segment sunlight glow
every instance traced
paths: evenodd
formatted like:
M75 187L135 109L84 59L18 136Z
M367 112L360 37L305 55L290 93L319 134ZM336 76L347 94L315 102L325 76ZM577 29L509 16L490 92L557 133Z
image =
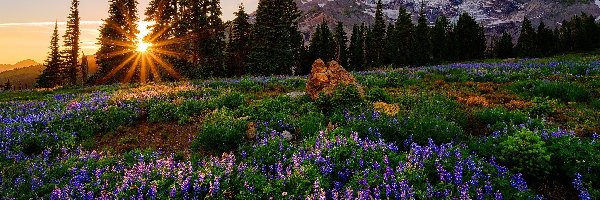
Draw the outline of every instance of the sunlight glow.
M148 51L152 45L151 43L148 43L144 41L139 41L137 45L137 46L136 50L141 53L144 53Z

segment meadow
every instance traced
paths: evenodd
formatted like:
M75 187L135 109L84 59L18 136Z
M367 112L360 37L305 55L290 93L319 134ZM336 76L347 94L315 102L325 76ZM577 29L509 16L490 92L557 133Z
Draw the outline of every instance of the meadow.
M330 95L322 95L315 101L303 94L307 77L246 77L235 79L194 80L171 83L131 84L8 92L0 92L0 196L8 199L287 199L600 199L600 74L600 56L576 55L541 59L502 60L398 69L387 69L353 73L365 90L362 95L356 87L341 85Z

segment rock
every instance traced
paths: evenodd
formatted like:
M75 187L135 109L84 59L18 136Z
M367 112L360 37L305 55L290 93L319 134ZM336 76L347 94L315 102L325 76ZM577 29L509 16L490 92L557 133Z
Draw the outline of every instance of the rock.
M250 122L249 124L248 122L248 127L246 135L247 139L254 140L252 139L256 139L257 129L256 123L254 122Z
M331 94L334 90L336 86L340 84L351 85L355 85L358 89L361 94L364 93L363 89L353 76L335 61L330 61L327 66L321 59L317 59L312 66L311 73L309 77L306 85L306 89L307 93L313 100L317 99L320 92L324 92L326 94Z
M291 98L296 98L301 97L307 94L305 93L307 92L292 92L285 94Z
M288 141L290 141L294 139L293 135L288 131L286 130L287 131L283 131L282 134L283 138Z

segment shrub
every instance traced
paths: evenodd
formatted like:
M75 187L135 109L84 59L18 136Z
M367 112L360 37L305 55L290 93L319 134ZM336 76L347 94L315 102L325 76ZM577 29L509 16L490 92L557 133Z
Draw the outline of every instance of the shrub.
M492 109L485 108L475 114L476 118L481 122L489 126L491 130L501 130L505 128L510 128L514 126L525 125L533 128L542 129L544 125L539 119L531 119L524 113L518 110L510 111L501 107L491 108Z
M555 114L557 111L556 107L558 103L556 100L552 100L547 98L534 97L532 100L533 104L533 106L529 107L527 110L529 113L535 116L538 116Z
M392 100L391 96L383 89L379 88L373 88L369 90L368 90L366 94L366 99L372 102L385 102L390 103Z
M237 92L227 92L211 100L211 108L220 108L225 107L230 109L234 109L237 108L245 103L245 101L244 97L241 93Z
M421 117L417 118L410 118L405 120L404 129L403 131L411 135L413 142L420 144L427 144L429 138L434 139L432 140L439 144L444 143L448 143L454 141L461 141L465 138L464 131L456 123L432 117Z
M205 101L200 100L196 100L192 99L194 100L188 100L184 101L181 105L178 106L175 112L175 115L177 119L179 124L185 124L189 122L190 118L194 115L200 114L206 110L207 106L205 102Z
M101 129L108 132L113 131L120 126L124 125L131 124L137 116L137 114L134 109L130 108L115 106L110 106L104 111L96 111L93 118L95 122L101 125Z
M192 144L192 149L202 149L210 151L220 151L222 152L234 150L241 144L244 142L246 134L248 122L242 119L237 119L227 114L227 111L221 111L214 114L207 119L203 124L199 133Z
M320 131L324 129L326 124L325 117L322 113L318 112L310 112L303 115L297 120L295 121L294 126L295 126L297 131L300 135L299 137L302 138L306 138L306 137L314 135Z
M584 87L577 83L559 82L555 81L551 82L533 81L534 82L528 81L530 82L518 82L513 85L513 90L523 93L527 96L532 97L548 97L561 100L567 102L583 102L588 101L591 97L591 93Z
M521 129L512 135L508 135L501 138L498 147L498 159L499 161L531 178L543 179L550 173L551 169L550 161L552 154L546 146L546 144L539 135L527 129Z
M569 183L575 178L575 174L578 173L582 174L586 180L590 180L593 187L596 188L600 188L600 144L589 141L589 139L572 137L573 136L564 136L562 137L552 137L547 140L548 147L548 151L553 153L551 163L555 174L559 175L564 183Z
M174 103L168 102L159 101L157 102L149 103L148 108L148 122L154 123L155 122L162 122L171 121L175 119L176 117L175 113L177 109L177 107Z
M339 112L345 110L355 110L360 109L360 105L364 104L364 101L356 86L354 85L350 85L338 84L332 94L327 94L321 93L317 99L316 104L326 113L335 112Z

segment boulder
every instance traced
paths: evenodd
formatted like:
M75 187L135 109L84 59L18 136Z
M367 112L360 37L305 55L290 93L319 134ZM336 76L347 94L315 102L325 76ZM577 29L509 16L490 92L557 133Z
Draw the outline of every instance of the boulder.
M318 98L319 93L331 94L335 89L336 86L340 84L351 85L355 85L358 89L361 94L364 93L362 88L355 78L340 65L335 61L331 61L326 65L321 59L317 59L312 66L311 73L306 84L306 91L309 96L314 100Z

